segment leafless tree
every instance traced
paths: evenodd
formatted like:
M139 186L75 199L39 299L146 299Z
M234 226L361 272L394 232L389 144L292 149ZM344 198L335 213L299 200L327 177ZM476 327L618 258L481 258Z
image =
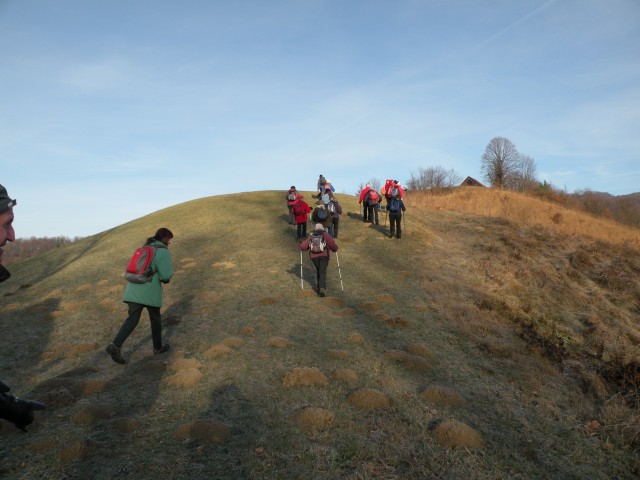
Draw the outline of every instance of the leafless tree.
M433 166L435 167L421 168L416 172L411 172L411 177L407 183L407 188L410 190L436 190L445 189L459 184L461 180L459 175L452 169L448 170L440 166Z
M538 185L538 180L536 174L536 165L534 160L531 156L520 154L516 171L509 186L511 189L523 192L535 190Z
M502 188L508 188L510 183L519 172L519 167L520 155L514 144L509 139L502 137L494 137L488 144L482 157L481 171L485 180L493 187Z
M365 183L360 183L358 187L358 192L357 190L356 195L360 195L360 193L364 188L366 184L366 183L370 184L371 188L379 192L382 184L380 179L376 178L371 178Z

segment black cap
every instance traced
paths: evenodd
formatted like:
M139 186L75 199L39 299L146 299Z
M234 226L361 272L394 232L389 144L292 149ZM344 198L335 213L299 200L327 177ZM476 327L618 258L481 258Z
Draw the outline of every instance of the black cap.
M9 197L6 188L0 185L0 214L10 209L17 204L16 200Z

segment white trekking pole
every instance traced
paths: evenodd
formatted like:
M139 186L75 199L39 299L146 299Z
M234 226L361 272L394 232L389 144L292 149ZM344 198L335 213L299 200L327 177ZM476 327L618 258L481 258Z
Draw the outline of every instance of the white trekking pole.
M302 255L302 251L300 251L300 271L301 285L301 289L304 290L303 281L303 265L302 263L303 259Z
M344 292L343 283L341 275L341 271L339 261L338 253L336 252L335 251L336 255L337 265L339 273L339 275L341 286L341 291Z

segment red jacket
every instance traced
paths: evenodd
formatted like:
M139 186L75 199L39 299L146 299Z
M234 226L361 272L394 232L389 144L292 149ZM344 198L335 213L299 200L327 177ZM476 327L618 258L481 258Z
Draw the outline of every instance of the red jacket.
M329 257L329 250L337 253L338 247L334 240L325 230L323 233L323 237L327 247L323 252L317 253L313 253L309 251L309 255L310 259L324 256ZM310 245L311 236L309 236L299 244L299 249L302 251L309 250L309 243Z
M293 207L293 213L295 217L295 223L306 223L308 219L308 213L312 212L311 207L303 200L298 200ZM297 212L304 212L300 214Z
M371 188L369 187L365 187L361 192L359 198L359 203L361 203L363 202L366 195Z

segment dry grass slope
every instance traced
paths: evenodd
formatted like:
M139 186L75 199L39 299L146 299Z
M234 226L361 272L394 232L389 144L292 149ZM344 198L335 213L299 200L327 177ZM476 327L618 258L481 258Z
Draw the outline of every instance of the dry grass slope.
M293 229L287 223L282 192L259 192L205 198L177 205L14 266L12 279L0 285L0 371L16 394L48 403L26 436L0 421L0 477L7 479L37 478L356 479L634 478L640 475L638 393L640 382L640 260L637 231L503 192L462 188L448 198L409 196L403 240L387 239L383 228L361 223L355 197L339 196L345 210L338 241L344 290L342 294L334 256L330 262L327 299L313 296L313 269L307 258L303 263L304 290L300 290L300 258ZM159 226L169 226L176 236L170 247L177 273L165 290L164 333L173 350L168 355L153 356L146 317L122 348L128 364L115 365L104 351L124 318L122 270L134 248Z

